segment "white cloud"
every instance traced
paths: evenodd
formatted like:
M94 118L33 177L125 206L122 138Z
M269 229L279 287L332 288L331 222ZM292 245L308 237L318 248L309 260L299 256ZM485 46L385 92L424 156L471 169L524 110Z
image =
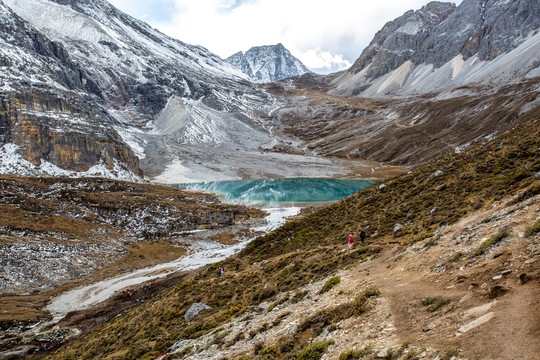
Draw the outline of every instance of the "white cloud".
M136 11L141 11L156 3L169 10L168 14L150 16L146 21L163 32L185 42L203 46L224 58L238 51L245 51L254 46L276 44L280 42L311 69L320 72L336 71L353 63L372 39L375 34L385 23L394 19L410 9L418 9L427 3L427 0L381 0L374 2L370 0L335 0L329 1L309 0L126 0L110 0L113 4L133 15L141 17L144 13L137 15Z
M298 52L291 50L292 54L299 59L311 70L318 73L327 73L339 71L349 68L352 64L351 62L343 58L343 55L339 54L333 54L327 51L323 51L319 48L314 49L309 49L304 52Z

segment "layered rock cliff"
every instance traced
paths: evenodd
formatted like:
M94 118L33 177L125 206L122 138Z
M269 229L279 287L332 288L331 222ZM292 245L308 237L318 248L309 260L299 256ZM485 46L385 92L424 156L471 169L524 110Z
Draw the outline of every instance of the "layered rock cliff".
M113 128L115 121L106 111L103 105L102 94L87 72L74 62L62 44L52 41L0 2L0 12L1 43L0 56L2 66L0 74L0 83L2 91L0 95L0 145L13 144L19 148L19 155L37 166L46 161L64 169L75 171L85 171L94 165L102 163L112 168L114 161L122 163L126 170L142 176L138 159Z

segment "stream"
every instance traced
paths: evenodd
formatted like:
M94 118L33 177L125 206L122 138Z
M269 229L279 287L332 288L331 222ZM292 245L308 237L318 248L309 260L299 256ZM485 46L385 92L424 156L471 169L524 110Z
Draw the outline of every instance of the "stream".
M224 245L214 241L197 241L190 249L191 253L184 257L179 258L173 261L138 270L127 274L105 280L86 286L70 290L55 297L47 307L53 317L52 323L59 322L69 312L83 310L96 305L110 298L114 293L127 287L140 284L164 277L174 272L190 270L223 260L243 249L253 238L233 245ZM257 227L252 230L268 232L273 230L282 225L288 217L298 214L300 207L269 206L261 209L269 213L266 218L266 224Z

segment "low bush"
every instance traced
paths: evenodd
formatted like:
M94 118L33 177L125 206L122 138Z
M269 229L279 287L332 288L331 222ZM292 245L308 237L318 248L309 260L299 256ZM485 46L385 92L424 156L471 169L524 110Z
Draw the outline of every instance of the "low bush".
M340 360L357 360L370 355L372 354L373 346L372 344L368 344L361 349L355 349L346 351L340 354L339 359Z
M524 233L524 237L530 237L540 232L540 220L537 220L534 224L526 228Z
M437 310L443 306L448 303L448 300L443 298L437 297L427 297L422 299L422 305L427 306L427 310L431 312L433 312Z
M305 296L309 294L309 292L307 291L300 291L296 293L295 294L291 299L291 303L295 304L302 300Z
M316 360L320 359L329 346L334 344L336 342L333 340L328 340L326 341L322 341L314 343L305 347L299 352L297 356L297 360Z
M483 254L487 251L487 249L496 244L502 241L502 240L510 235L510 230L508 229L503 229L486 240L481 244L479 248L477 248L474 254L475 256L479 256Z
M459 350L455 348L446 348L444 354L442 358L444 360L449 360L453 357L457 356L459 354Z
M341 280L340 276L335 276L326 281L321 290L319 294L323 294L329 291L330 290L341 281Z

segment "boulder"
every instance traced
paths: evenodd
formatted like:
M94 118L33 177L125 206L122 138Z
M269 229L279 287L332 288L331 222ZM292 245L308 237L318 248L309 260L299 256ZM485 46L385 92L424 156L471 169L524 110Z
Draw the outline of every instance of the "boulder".
M190 320L201 312L201 311L206 310L212 309L211 307L203 303L195 303L186 311L185 316L185 320Z

